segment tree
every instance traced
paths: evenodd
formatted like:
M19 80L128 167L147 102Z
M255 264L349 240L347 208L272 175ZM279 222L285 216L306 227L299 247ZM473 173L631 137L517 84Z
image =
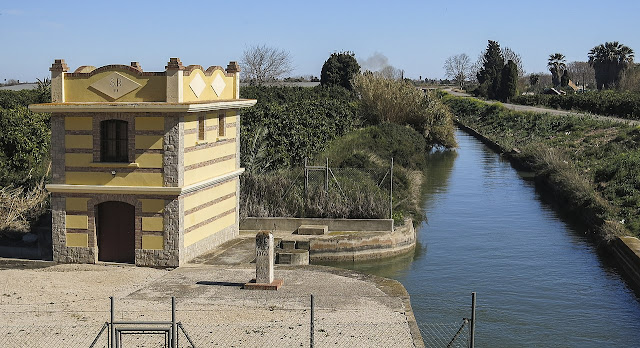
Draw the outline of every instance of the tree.
M446 76L455 80L462 89L464 82L470 75L472 64L470 59L467 54L462 53L462 54L451 56L446 59L444 66Z
M509 60L503 68L501 72L501 83L499 93L500 100L507 102L513 97L517 94L518 71L517 66L512 60Z
M554 53L549 56L548 63L547 65L552 76L552 82L554 87L560 86L560 77L563 73L566 68L565 60L565 56L560 53Z
M429 144L455 148L456 144L454 132L453 116L449 110L435 94L425 94L420 90L416 89L414 85L404 80L398 80L388 79L372 73L357 75L353 82L360 99L360 105L363 115L367 122L374 125L387 122L410 126L423 135Z
M615 41L605 43L597 46L590 50L588 54L589 60L589 64L595 69L596 84L599 91L603 88L607 89L616 87L622 78L625 70L633 63L634 53L632 49Z
M501 72L504 65L504 59L501 53L499 43L496 41L489 40L487 48L482 58L482 67L477 74L477 78L480 85L479 90L480 94L491 99L497 98L500 85Z
M560 80L561 80L561 87L566 87L569 85L570 77L568 71L569 70L565 70Z
M244 79L248 81L253 85L261 85L266 82L273 81L289 73L293 70L291 55L286 51L262 45L260 46L252 46L244 51L242 56L241 63L243 70Z
M523 65L520 55L508 47L504 47L502 48L501 49L501 53L505 62L507 62L511 60L516 64L518 73L518 77L522 77L525 75L525 71Z
M360 67L355 57L355 54L351 52L342 52L338 53L332 53L330 57L324 62L321 72L321 77L320 81L323 86L334 85L338 85L351 90L353 89L352 84L352 80L355 75L359 73Z
M529 81L531 86L535 86L538 82L540 78L540 76L541 75L532 73L532 74L529 75Z
M586 86L590 85L595 86L595 72L592 66L590 66L588 62L574 61L567 64L567 69L569 73L569 76L572 76L575 82L582 85L583 91Z

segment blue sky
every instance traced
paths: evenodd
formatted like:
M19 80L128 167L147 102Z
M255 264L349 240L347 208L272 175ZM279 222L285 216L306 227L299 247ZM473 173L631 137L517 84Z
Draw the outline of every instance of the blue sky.
M545 71L548 55L559 51L567 57L567 61L586 60L588 51L596 45L609 41L618 41L640 52L640 1L490 1L332 1L185 1L121 1L117 0L89 1L15 1L1 0L0 5L0 81L11 78L32 81L49 75L48 69L55 58L64 58L72 70L82 65L126 64L138 60L145 71L162 71L170 57L179 57L184 64L217 65L225 66L231 60L240 60L242 52L248 47L262 44L290 51L296 69L291 75L319 75L323 63L332 52L347 50L354 52L358 59L365 59L377 53L384 55L394 67L404 70L407 77L444 78L443 62L451 55L466 53L475 61L487 44L488 39L495 40L520 54L527 73Z

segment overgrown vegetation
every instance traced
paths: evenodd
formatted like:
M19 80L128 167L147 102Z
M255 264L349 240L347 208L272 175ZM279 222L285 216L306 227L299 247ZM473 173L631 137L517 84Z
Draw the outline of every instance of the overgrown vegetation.
M394 80L371 74L364 74L356 77L354 82L356 90L360 98L360 113L363 120L369 124L375 125L385 122L390 122L410 126L422 134L430 145L439 145L449 148L456 146L452 117L449 111L433 93L425 94L411 84L401 80Z
M624 124L578 117L531 113L515 112L498 105L491 105L472 99L446 97L446 101L462 123L477 130L486 137L497 143L510 155L536 172L538 179L552 188L558 203L588 224L605 240L617 234L628 233L640 236L640 138L640 128Z
M48 195L44 188L44 184L47 180L50 161L49 155L50 135L50 115L33 113L25 107L29 104L49 101L50 95L48 85L41 83L40 88L33 90L10 91L0 90L0 233L4 235L13 232L28 232L30 228L46 210L48 205L47 199Z
M390 210L390 160L394 158L394 219L400 224L406 216L422 221L423 214L419 203L425 154L432 147L438 145L449 147L455 146L451 114L435 95L426 95L404 82L368 76L363 80L370 84L365 88L356 80L356 93L338 86L327 88L246 87L241 90L242 97L259 99L256 106L242 113L242 163L247 170L241 181L241 216L285 216L351 218L388 218ZM328 191L312 177L306 195L304 191L304 170L302 166L306 157L310 163L324 165L327 158L332 169Z
M577 94L559 95L546 95L542 94L532 95L524 95L513 97L510 102L517 104L535 106L542 106L587 112L595 114L615 116L620 118L635 119L640 119L640 94L627 92L610 91L590 92Z

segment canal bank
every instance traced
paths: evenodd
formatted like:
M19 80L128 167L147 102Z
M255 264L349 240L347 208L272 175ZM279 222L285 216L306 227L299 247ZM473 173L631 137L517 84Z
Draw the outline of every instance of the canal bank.
M534 172L534 180L538 189L543 191L543 193L552 197L554 207L582 224L586 228L585 233L595 244L598 249L615 259L617 267L624 273L625 278L636 293L640 293L640 240L635 237L622 235L622 227L619 223L604 220L598 216L598 209L591 206L585 207L574 201L575 194L568 192L569 188L562 186L562 182L550 180L549 168L531 168L530 162L520 156L521 152L516 148L505 148L495 141L473 128L466 125L458 119L454 121L460 129L473 136L506 159L516 168Z
M412 307L418 324L458 322L470 315L470 292L477 292L476 347L582 347L633 346L640 341L640 303L611 263L599 255L580 227L567 222L537 193L533 180L522 180L528 174L515 171L510 163L470 135L458 130L456 134L459 145L457 151L436 151L428 155L428 167L425 173L424 209L429 221L418 228L418 242L414 254L393 259L335 265L394 279L401 282L410 294Z

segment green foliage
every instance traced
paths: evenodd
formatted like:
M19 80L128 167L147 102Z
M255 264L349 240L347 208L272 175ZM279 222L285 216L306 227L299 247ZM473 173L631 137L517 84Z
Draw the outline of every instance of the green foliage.
M490 99L494 99L498 98L500 86L501 72L504 65L504 59L501 52L500 47L497 41L489 40L487 48L484 53L482 60L482 66L477 75L478 82L480 83L478 90L481 96L486 97Z
M509 60L507 64L503 67L502 72L500 90L499 96L501 101L508 101L517 94L518 73L517 66L512 60Z
M531 74L529 77L530 85L533 86L534 86L539 82L540 76L539 74Z
M34 89L26 89L17 91L7 90L0 90L0 108L5 109L11 109L21 107L25 107L31 104L51 102L49 87L43 86L42 88Z
M518 112L472 100L452 97L445 99L461 122L477 130L482 134L496 142L508 153L515 148L519 149L517 157L551 185L557 203L572 212L578 217L600 231L603 238L608 238L609 225L621 222L633 235L640 235L640 217L637 213L640 209L640 128L624 124L577 117Z
M424 167L427 149L427 144L424 137L412 128L391 123L383 123L383 124L355 130L331 142L325 151L318 155L319 158L328 158L331 164L338 167L370 167L377 163L387 167L392 157L396 164L412 169L420 169ZM370 158L373 154L374 159Z
M564 70L565 71L567 67L565 61L565 56L560 53L550 54L548 61L548 68L552 75L552 82L554 87L561 85L560 77Z
M360 66L357 61L353 52L341 52L339 53L334 53L324 62L321 72L321 85L326 86L341 86L352 91L353 88L352 81L355 75L360 72Z
M634 53L632 49L626 46L617 42L607 42L592 48L588 54L589 58L589 64L594 68L595 72L596 85L598 90L604 89L608 89L617 87L622 77L622 73L633 63Z
M569 84L570 78L568 73L568 69L567 71L566 69L561 77L560 82L561 87L567 87Z
M355 82L356 90L360 97L360 113L367 123L375 125L387 122L391 122L403 125L409 125L419 132L426 138L429 145L440 145L446 147L456 147L452 117L448 109L442 104L436 94L430 93L426 95L411 84L401 80L393 80L370 74L363 74L356 77Z
M541 105L553 108L559 108L569 110L577 110L600 115L608 115L621 118L634 119L640 119L640 94L627 92L605 91L599 92L591 92L561 96L555 95L535 95L517 96L511 99L512 103L524 105L537 106Z
M304 88L262 87L243 87L241 93L244 98L256 98L259 102L253 107L242 111L241 144L242 149L241 158L243 165L251 164L246 169L260 172L266 169L277 169L301 164L305 157L309 157L323 150L329 141L353 129L357 123L355 102L349 98L350 94L342 88L327 89L323 88L308 89ZM268 167L255 167L259 162ZM260 162L257 157L269 160Z

